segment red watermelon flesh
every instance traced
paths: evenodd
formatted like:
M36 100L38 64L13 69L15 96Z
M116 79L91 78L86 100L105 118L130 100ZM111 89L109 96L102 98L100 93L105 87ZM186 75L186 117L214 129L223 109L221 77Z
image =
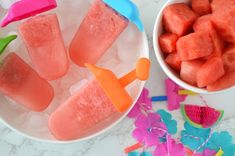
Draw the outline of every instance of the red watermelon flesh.
M184 61L196 59L203 57L208 56L213 53L214 47L213 42L211 37L209 33L205 31L198 31L200 32L192 33L190 34L180 38L177 42L177 50L180 60Z
M211 6L212 10L212 12L220 11L221 9L233 6L234 4L235 6L235 0L212 0Z
M181 79L185 81L186 82L187 82L192 85L197 85L197 75L198 71L200 68L205 62L204 60L198 59L199 60L186 61L182 62L180 75Z
M210 35L212 39L214 45L214 49L213 53L209 56L206 56L205 59L209 59L213 57L219 57L221 56L224 49L225 44L221 37L220 36L215 29L211 21L211 19L212 15L210 14L202 16L199 18L198 18L196 22L194 23L193 28L195 32L200 31L207 31Z
M210 14L209 13L211 12L211 8L209 0L192 0L192 5L193 11L200 15Z
M200 128L209 128L213 126L220 121L223 115L223 111L219 111L213 108L200 106L192 105L185 105L181 107L183 114L186 118L186 120L194 126Z
M167 31L179 35L177 36L181 36L187 33L191 28L197 17L197 15L193 12L189 6L183 3L175 3L177 4L172 4L166 7L163 12L163 23L166 30Z
M229 72L230 71L235 71L235 45L232 45L227 48L226 49L222 57L223 62L225 67L225 70Z
M214 83L207 86L207 90L210 91L217 91L229 88L235 85L235 71L231 72L226 73L222 78L221 78Z
M176 34L170 33L164 33L166 34L162 34L159 38L159 43L162 51L166 53L171 53L176 51L176 41L178 40L178 36Z
M219 11L214 12L211 19L212 19L213 24L215 27L218 33L220 33L221 37L226 41L231 43L235 43L235 10L235 6L233 7L226 7Z
M177 53L171 53L173 54L169 54L165 60L168 65L175 70L179 72L181 68L181 63L182 63L179 59Z
M197 81L198 87L206 87L206 86L215 82L222 77L225 73L223 64L222 59L218 57L214 57L206 61L206 62L199 70L197 74Z

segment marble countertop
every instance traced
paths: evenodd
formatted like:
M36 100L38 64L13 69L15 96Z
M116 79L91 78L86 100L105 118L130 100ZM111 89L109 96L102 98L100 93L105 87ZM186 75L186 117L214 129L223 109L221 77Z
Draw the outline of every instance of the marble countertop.
M126 118L120 123L116 126L107 132L102 135L88 141L70 144L53 144L38 142L24 137L6 127L0 123L0 156L120 156L124 155L123 149L128 146L135 143L134 139L132 139L131 134L133 127L133 121ZM155 19L161 7L166 1L162 0L134 0L140 9L141 14L145 27L148 37L150 48L150 54L153 65L153 67L151 70L151 79L147 82L146 87L150 89L150 92L155 92L159 86L155 81L157 74L164 74L161 70L156 60L153 52L152 41L152 32ZM215 129L222 130L228 130L235 137L235 118L230 118L218 125ZM181 130L183 126L183 120L178 110L173 112L173 116L178 122L178 128ZM156 108L165 108L165 104L159 104Z

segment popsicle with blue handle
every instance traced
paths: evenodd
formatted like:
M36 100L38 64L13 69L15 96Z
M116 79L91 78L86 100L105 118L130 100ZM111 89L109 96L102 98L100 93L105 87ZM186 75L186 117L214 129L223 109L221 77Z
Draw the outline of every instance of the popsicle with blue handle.
M143 26L139 18L138 10L134 3L129 0L114 0L110 1L106 0L95 0L92 5L82 22L70 45L69 51L71 59L78 65L84 67L85 63L96 64L97 62L111 46L118 37L125 29L130 21L136 24L139 29L143 32Z
M11 23L12 22L18 21L24 19L38 14L55 8L57 7L56 1L54 0L19 0L12 4L7 14L3 19L1 22L0 26L3 27L4 27Z

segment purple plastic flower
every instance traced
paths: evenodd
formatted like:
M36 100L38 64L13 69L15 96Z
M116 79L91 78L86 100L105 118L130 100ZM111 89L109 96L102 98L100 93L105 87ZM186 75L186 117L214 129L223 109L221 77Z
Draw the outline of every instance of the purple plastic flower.
M183 144L179 143L177 144L175 140L173 140L168 134L167 141L167 142L160 144L157 146L153 154L153 156L185 156L185 152Z
M140 115L141 113L142 115L142 111L147 111L152 110L152 104L151 99L147 96L149 96L149 92L148 89L144 88L140 96L135 105L128 115L129 118L134 118Z
M135 123L136 128L133 132L132 134L134 138L135 138L140 142L144 144L149 147L155 145L157 146L160 142L160 138L162 138L166 135L167 131L167 129L165 125L161 120L161 116L159 114L155 113L149 113L148 116L143 115L139 115L136 120Z

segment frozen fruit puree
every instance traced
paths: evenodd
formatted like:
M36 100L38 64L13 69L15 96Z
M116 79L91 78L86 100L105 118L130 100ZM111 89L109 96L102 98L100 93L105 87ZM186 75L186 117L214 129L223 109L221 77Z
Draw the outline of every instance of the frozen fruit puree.
M1 63L0 68L0 92L7 96L11 98L15 101L31 110L36 111L42 111L46 109L52 100L54 95L54 93L53 89L50 84L43 79L27 64L18 56L14 53L10 53Z
M65 75L68 69L69 64L67 55L60 28L58 20L56 14L52 14L48 15L44 15L36 16L20 24L19 29L21 35L25 43L32 61L36 69L40 76L48 80L54 80L59 78Z
M135 69L123 77L118 80L116 77L111 71L91 65L86 65L92 72L95 75L96 79L91 81L73 96L70 98L53 112L49 120L49 128L52 133L57 139L64 140L69 140L81 138L85 135L87 131L103 121L107 118L116 113L126 111L130 107L132 103L132 99L128 93L124 88L126 86L132 82L136 79L145 80L148 78L150 63L148 59L140 59Z
M72 41L70 45L70 56L73 61L80 66L85 66L85 63L95 64L102 56L118 37L128 25L128 20L124 17L105 4L102 0L95 0L83 21L80 26Z

